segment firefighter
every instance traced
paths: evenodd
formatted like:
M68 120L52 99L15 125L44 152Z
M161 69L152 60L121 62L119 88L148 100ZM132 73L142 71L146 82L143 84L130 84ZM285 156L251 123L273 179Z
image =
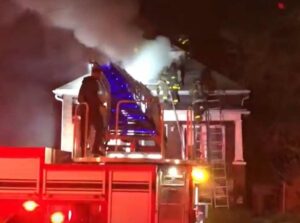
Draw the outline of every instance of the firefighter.
M162 98L162 102L167 102L168 100L169 92L169 88L166 80L163 80L162 78L158 80L157 85L157 94L160 98L161 100Z
M182 77L179 75L179 71L180 72L176 63L174 61L167 70L167 78L169 78L169 82L168 87L169 85L169 93L173 104L176 105L180 100L179 94L178 92L180 89L180 80L178 80Z
M192 97L192 103L194 111L194 117L196 121L202 121L204 112L204 105L206 100L203 91L203 86L200 80L195 80L194 86L193 87L191 91Z
M92 126L95 130L95 134L94 141L92 147L92 153L95 155L105 155L103 145L105 132L104 129L103 111L106 110L105 103L104 105L105 90L101 84L101 79L103 79L103 74L98 65L96 64L92 67L91 76L85 77L82 82L79 92L78 99L79 103L87 103L89 112L88 113L88 136L90 136ZM81 146L85 146L84 131L84 124L82 124L81 129L82 135L81 140ZM83 121L87 119L82 118Z

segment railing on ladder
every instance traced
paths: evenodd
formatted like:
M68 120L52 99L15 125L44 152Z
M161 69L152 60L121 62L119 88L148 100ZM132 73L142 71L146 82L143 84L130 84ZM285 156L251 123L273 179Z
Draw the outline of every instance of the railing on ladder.
M183 146L185 146L183 142L184 135L183 134L182 128L179 122L179 120L176 108L174 101L174 99L170 91L169 90L169 95L171 99L172 108L174 113L177 127L179 137L180 141L181 154L181 158L182 160L186 160L187 159L186 154L186 150L185 152L186 148Z
M76 105L75 109L75 113L73 117L74 130L73 135L73 152L72 156L73 158L84 157L87 155L87 151L88 131L88 119L89 107L87 103L80 103ZM82 107L85 111L83 117L84 118L82 121L82 115L79 114ZM82 134L82 130L81 126L83 121L84 123L84 134ZM82 144L82 140L83 138L84 142ZM83 135L84 137L81 136Z
M187 115L186 130L186 148L185 150L186 154L186 158L189 159L195 159L194 153L193 150L193 134L194 136L193 112L192 107L189 107L187 111Z
M119 129L119 124L121 105L124 104L130 104L145 103L145 104L147 108L147 105L148 101L143 101L125 100L121 100L117 102L116 108L115 127L115 131L113 139L115 140L115 146L114 150L117 151L118 147L118 142L121 137L121 133L119 133L120 127ZM164 132L163 113L161 106L159 109L159 117L158 115L159 121L159 126L155 126L156 128L157 136L155 136L155 141L160 147L160 151L163 158L165 154L164 137ZM131 147L131 152L135 152L135 146ZM131 137L134 138L134 136Z

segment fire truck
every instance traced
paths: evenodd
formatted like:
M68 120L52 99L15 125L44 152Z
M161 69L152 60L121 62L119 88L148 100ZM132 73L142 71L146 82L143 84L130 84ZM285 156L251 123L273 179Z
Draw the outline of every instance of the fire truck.
M67 152L60 149L46 148L0 148L0 222L78 223L169 223L191 223L202 222L206 214L205 202L200 199L204 186L209 184L210 179L209 168L205 161L193 158L193 152L188 143L181 151L181 157L176 159L166 158L166 152L163 114L159 100L147 87L131 78L126 72L116 65L112 64L106 64L98 67L103 71L104 77L101 83L108 93L106 119L108 128L105 138L107 143L105 156L94 157L89 154L86 128L80 128L83 118L79 114L82 106L86 111L90 108L85 104L79 104L74 100L72 111L72 123L67 123L73 126L73 151ZM191 110L188 116L186 139L191 141L192 135L193 114ZM85 145L81 146L82 134L86 137Z

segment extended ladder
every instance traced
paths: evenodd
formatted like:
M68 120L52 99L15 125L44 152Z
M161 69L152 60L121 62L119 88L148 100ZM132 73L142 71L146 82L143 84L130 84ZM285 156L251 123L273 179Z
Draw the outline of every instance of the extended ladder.
M225 126L220 124L216 125L211 125L210 120L210 115L208 109L206 112L206 122L207 130L206 128L207 142L207 151L208 155L207 155L210 165L211 163L211 167L213 182L213 200L215 208L222 207L229 208L229 194L228 189L227 172L226 168L225 149ZM221 109L220 111L220 122L221 120Z
M225 126L221 124L211 124L210 110L208 109L204 112L205 120L198 124L195 124L194 129L194 156L198 159L206 160L210 163L211 167L213 189L212 190L212 203L216 208L221 207L229 208L229 197L227 175L226 167L225 150ZM221 114L220 115L220 121L222 121Z
M207 126L202 122L194 122L193 130L194 128L193 137L194 141L193 150L193 158L196 160L204 161L208 161L207 156ZM214 182L211 180L205 184L200 185L199 196L199 203L207 205L213 205L213 190L212 190Z

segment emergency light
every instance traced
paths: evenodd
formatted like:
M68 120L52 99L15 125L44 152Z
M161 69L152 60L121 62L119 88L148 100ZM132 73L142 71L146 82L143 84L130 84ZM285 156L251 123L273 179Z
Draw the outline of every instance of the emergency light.
M50 220L51 218L51 223L63 223L65 219L65 217L63 213L59 211L58 211L56 212L55 212L51 215Z
M193 167L191 175L192 175L193 182L196 183L203 183L207 182L209 178L209 174L207 170L203 168L199 167Z
M25 201L22 206L23 206L23 207L26 211L31 212L33 211L39 206L38 203L34 202L36 201L29 200L27 201Z

